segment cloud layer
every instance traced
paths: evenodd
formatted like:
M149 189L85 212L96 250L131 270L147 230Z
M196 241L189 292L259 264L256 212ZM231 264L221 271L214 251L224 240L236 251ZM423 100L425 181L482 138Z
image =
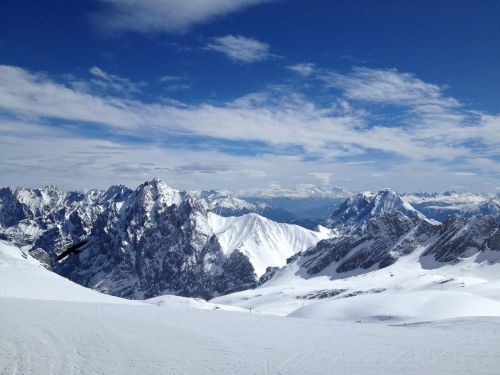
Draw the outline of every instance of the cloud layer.
M392 70L357 68L345 74L321 70L311 65L307 75L302 74L309 82L332 92L335 97L329 104L319 104L291 86L277 86L226 102L191 105L185 103L143 102L136 97L114 94L114 84L135 88L137 84L93 66L90 71L92 77L86 81L82 79L61 81L46 75L11 66L0 66L0 141L3 161L0 171L5 180L23 176L41 176L64 180L77 171L84 171L92 185L101 185L105 181L140 180L147 176L164 175L188 187L190 176L196 175L200 183L222 184L226 187L251 183L256 185L272 182L283 184L304 183L314 179L323 184L333 183L359 188L372 188L378 184L409 188L468 184L482 190L498 185L500 167L498 151L500 147L500 117L464 109L460 102L445 95L442 87L424 82L413 75ZM389 105L400 108L397 119L375 115L376 107ZM97 79L107 84L97 87L91 82ZM442 182L432 181L438 172ZM78 180L71 176L65 184Z

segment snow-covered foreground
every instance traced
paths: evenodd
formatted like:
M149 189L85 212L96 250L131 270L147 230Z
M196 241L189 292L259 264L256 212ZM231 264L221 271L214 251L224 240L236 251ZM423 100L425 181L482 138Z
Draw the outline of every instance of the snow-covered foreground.
M496 374L500 365L500 318L472 318L405 325L363 324L263 315L241 309L185 298L166 296L140 302L105 296L70 282L44 269L33 258L20 256L19 249L0 243L0 374L7 374L229 374L390 374L394 373L417 374Z
M500 367L500 347L498 343L500 319L482 318L403 326L345 323L327 324L301 319L246 314L219 310L199 310L182 306L127 305L100 303L86 303L0 298L1 319L0 324L0 373L5 374L230 374L326 374L334 373L353 374L430 374L497 374Z

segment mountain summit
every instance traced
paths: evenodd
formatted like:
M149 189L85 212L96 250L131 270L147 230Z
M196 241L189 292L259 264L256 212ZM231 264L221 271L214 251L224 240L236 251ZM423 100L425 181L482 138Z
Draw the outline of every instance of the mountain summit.
M336 229L344 233L362 232L371 219L383 216L385 214L394 213L398 211L409 217L416 217L425 218L425 216L416 210L408 203L403 200L400 196L390 189L384 189L376 193L368 192L364 192L348 198L329 216L325 223L326 227Z

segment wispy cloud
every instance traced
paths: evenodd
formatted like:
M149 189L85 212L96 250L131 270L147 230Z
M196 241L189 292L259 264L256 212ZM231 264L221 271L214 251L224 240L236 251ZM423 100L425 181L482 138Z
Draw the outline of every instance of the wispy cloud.
M186 79L188 78L184 76L170 75L164 75L159 78L159 81L163 83L167 82L168 83L177 81L181 81Z
M94 77L90 80L93 84L106 91L111 91L123 93L136 93L141 91L141 88L145 86L145 82L134 82L127 78L125 78L105 72L105 71L98 67L94 66L89 69L89 73Z
M222 53L232 60L240 62L251 63L266 60L273 57L269 45L252 38L249 38L237 35L226 35L226 36L214 38L211 42L206 45L205 49Z
M293 65L287 66L288 69L304 77L308 77L309 76L315 72L315 65L312 63L300 63Z
M197 106L155 103L146 103L136 100L105 96L76 91L67 86L19 68L5 66L0 68L0 107L14 115L63 120L73 122L90 122L118 133L139 134L154 137L158 134L174 134L186 136L197 136L236 141L255 141L282 147L299 147L301 152L321 157L330 156L352 155L354 150L376 150L399 154L415 160L424 160L430 158L449 160L470 154L468 147L456 144L456 136L443 142L439 132L422 135L411 128L376 125L370 123L365 111L357 111L347 106L319 106L298 93L285 90L257 93L218 105L205 103ZM490 137L488 133L495 131L496 117L488 116L485 121L480 118L476 126L467 126L462 129L462 124L453 125L471 139L492 143L498 142L498 135ZM434 135L438 140L431 141Z
M321 78L329 85L343 90L345 96L350 99L376 103L411 106L431 106L436 105L450 107L455 107L460 104L456 99L443 96L442 87L432 84L423 81L411 74L398 72L397 70L393 69L386 70L382 69L372 69L360 67L355 67L351 74L324 73Z
M138 1L128 0L100 0L104 7L93 15L93 20L97 27L108 32L118 32L129 31L142 33L175 32L183 32L192 27L249 7L268 2L273 0L176 0L142 0Z
M404 98L398 102L408 111L403 124L384 124L384 119L372 120L370 110L373 105L386 105L383 101L355 98L350 87L336 87L341 97L331 104L320 104L289 87L273 88L222 103L205 102L197 105L160 101L146 103L136 99L74 89L69 82L11 66L0 66L0 139L3 163L1 174L12 177L32 168L69 172L63 165L85 165L85 171L104 181L106 170L116 176L124 176L123 166L132 159L134 168L153 174L162 172L174 175L184 182L185 173L198 173L208 180L210 175L224 176L218 182L236 181L242 169L256 176L271 176L281 182L307 182L307 178L335 182L336 175L362 186L362 176L383 175L380 184L398 186L405 184L437 184L431 177L440 174L466 187L469 179L460 172L475 173L496 187L499 176L500 116L465 111L459 102L444 95L443 88L420 81L416 81L417 90L410 85L418 78L389 70L388 75L403 74L396 81L402 91L412 91L414 106L405 92L395 93L395 88L388 89L390 103L396 103L396 97ZM93 76L103 80L112 75L101 70L95 70ZM113 150L113 157L102 160L98 150ZM360 74L356 71L334 78L348 80ZM386 82L386 76L378 70L370 73ZM435 111L420 110L420 105L426 106L431 101ZM369 76L368 82L374 87L382 85ZM130 136L141 141L123 145ZM217 165L213 168L207 167L207 160ZM56 146L63 143L69 147L64 150ZM87 127L101 130L88 133ZM409 86L399 82L407 78ZM80 153L71 152L70 144ZM309 79L318 79L314 72ZM64 153L71 154L65 161ZM363 104L370 104L369 110Z

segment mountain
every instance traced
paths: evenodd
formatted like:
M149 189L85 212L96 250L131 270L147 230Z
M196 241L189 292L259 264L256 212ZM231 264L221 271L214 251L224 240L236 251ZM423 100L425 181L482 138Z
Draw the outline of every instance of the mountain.
M296 256L299 266L309 275L313 275L326 273L330 276L345 277L343 273L354 272L367 272L373 269L384 268L394 263L402 256L408 255L431 239L439 228L416 215L409 217L398 211L385 213L378 217L370 219L364 228L362 235L347 235L321 241L314 247Z
M425 261L428 267L436 267L448 262L457 263L462 259L470 257L479 253L478 262L487 259L490 252L498 252L493 256L497 259L500 255L500 227L493 216L478 215L468 218L457 216L451 216L446 219L441 226L437 238L427 249L422 256L432 258L431 264Z
M207 210L226 217L233 216L239 216L249 213L255 213L272 220L282 223L289 223L298 225L308 229L313 229L323 222L325 216L329 215L338 204L354 193L342 188L323 189L312 185L300 185L295 189L285 189L278 187L265 190L259 190L239 191L232 194L213 190L191 192L192 195L203 201Z
M444 221L448 217L454 215L469 217L476 215L492 215L500 222L500 194L477 194L466 192L460 193L449 191L442 193L420 193L402 194L402 199L409 203L415 208L424 214L429 218L440 221Z
M314 232L294 225L278 224L254 214L225 219L206 210L206 201L196 199L188 193L175 190L160 180L156 179L140 185L135 191L122 186L114 186L105 191L95 191L80 193L64 193L54 188L40 189L3 189L0 197L1 237L24 248L58 273L78 283L110 294L131 298L146 298L166 293L207 298L232 291L253 287L261 273L269 266L284 266L287 257L314 244L325 237L327 232ZM60 263L55 259L68 245L87 240L79 255L70 255Z
M390 213L400 212L411 218L417 218L425 219L425 216L416 210L408 203L403 201L401 197L390 189L385 189L376 193L368 192L360 193L348 198L329 216L325 222L325 226L329 228L334 228L344 233L349 233L362 232L371 219Z
M240 216L249 213L255 213L258 209L257 205L251 203L233 196L232 195L214 190L206 190L204 191L196 191L190 192L191 195L202 201L207 211L210 211L222 216Z
M207 191L195 192L191 193L203 202L207 210L225 217L235 216L239 216L250 213L255 213L272 220L283 223L292 223L297 220L297 216L286 210L278 207L275 207L267 202L261 201L252 202L233 196L229 194L212 190Z
M436 268L450 263L454 264L465 258L473 256L483 259L486 251L496 251L500 253L500 232L499 225L493 216L478 215L467 218L456 216L450 217L441 224L428 219L410 206L391 190L385 190L375 194L362 194L346 201L335 214L335 220L333 227L341 231L340 236L323 240L313 247L290 258L287 263L296 262L297 266L305 277L321 275L338 278L346 277L353 273L358 274L388 267L400 259L419 250L421 254L419 261L424 268Z
M255 190L239 191L232 193L239 199L252 205L252 208L247 206L246 209L265 217L278 222L296 224L308 229L313 229L323 223L325 216L329 215L334 209L341 202L347 197L353 194L351 191L341 188L323 189L310 184L296 186L298 187L294 189L286 189L279 187L275 187L263 190ZM238 216L239 211L231 211L227 215L225 207L221 210L215 210L213 211L224 216Z
M424 321L470 315L488 315L498 310L500 291L500 228L494 217L480 215L469 218L451 217L442 224L431 222L418 216L410 217L398 211L370 219L362 232L352 233L321 241L315 246L288 259L287 265L279 269L272 269L261 278L261 284L255 289L230 294L215 298L211 302L253 309L262 312L317 319L392 322Z
M312 184L302 184L293 189L289 189L278 186L274 186L268 189L256 189L236 192L236 195L242 197L267 198L289 198L294 199L317 198L345 198L354 194L350 190L340 187L333 187L330 189L321 188Z
M34 250L39 249L37 253L42 254L43 249L50 249L52 253L61 251L68 245L81 240L90 234L91 228L102 208L103 203L118 196L118 190L122 191L126 187L115 187L113 191L103 192L99 191L77 192L66 193L52 186L39 189L17 188L18 189L6 188L0 189L0 239L5 239L21 247L25 246ZM45 257L50 256L45 252Z
M265 273L267 267L277 267L285 265L285 260L296 253L315 245L319 240L327 238L333 234L325 228L323 231L311 231L296 225L289 225L272 221L256 214L250 214L237 217L223 217L213 214L209 214L209 223L225 253L230 253L237 249L249 259L253 266L258 277Z

